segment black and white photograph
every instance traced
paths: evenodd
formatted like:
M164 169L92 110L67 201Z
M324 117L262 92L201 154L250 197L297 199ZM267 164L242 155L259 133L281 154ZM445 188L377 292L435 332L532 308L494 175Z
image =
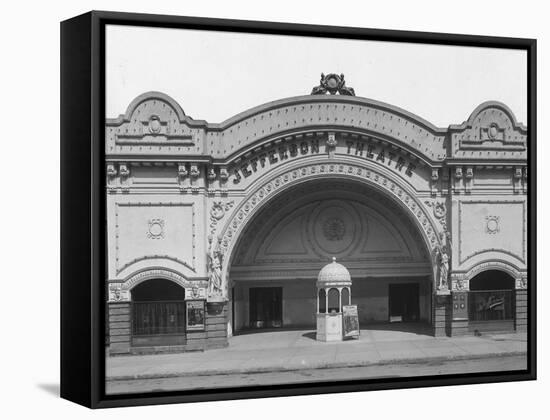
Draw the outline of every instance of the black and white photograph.
M271 386L461 374L524 372L528 370L529 204L528 58L526 49L277 34L109 24L105 28L105 206L106 210L105 393L113 395Z
M545 4L537 0L383 1L330 0L261 2L250 0L81 0L77 2L22 0L4 5L2 31L2 305L2 419L104 420L198 419L237 420L336 419L509 420L543 417L550 383L548 279L549 195L550 127L545 117L550 115L550 31Z

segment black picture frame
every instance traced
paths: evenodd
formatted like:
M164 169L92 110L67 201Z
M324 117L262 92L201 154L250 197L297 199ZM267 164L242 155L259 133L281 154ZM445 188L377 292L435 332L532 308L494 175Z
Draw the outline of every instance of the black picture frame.
M536 379L536 200L536 39L527 39L418 32L267 22L93 11L61 22L61 245L61 397L91 408L96 408L299 395L498 382L532 380ZM105 305L107 292L104 283L106 262L104 147L105 89L105 28L108 24L209 30L266 34L305 35L313 37L369 40L517 49L527 51L528 75L528 161L530 176L528 196L528 268L529 272L528 307L528 368L524 371L444 375L395 379L391 378L291 385L256 386L243 389L219 389L116 395L105 395Z

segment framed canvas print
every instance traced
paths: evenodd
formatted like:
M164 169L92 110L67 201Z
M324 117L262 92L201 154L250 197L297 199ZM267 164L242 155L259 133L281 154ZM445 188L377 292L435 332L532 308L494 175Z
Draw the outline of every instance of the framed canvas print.
M61 23L62 354L61 397L92 407L169 403L536 379L535 258L536 40L104 12L91 12Z

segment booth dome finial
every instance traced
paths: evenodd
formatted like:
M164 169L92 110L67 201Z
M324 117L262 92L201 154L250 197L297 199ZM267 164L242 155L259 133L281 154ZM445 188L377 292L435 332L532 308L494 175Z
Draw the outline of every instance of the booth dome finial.
M332 262L324 266L319 273L317 284L327 284L329 285L333 283L351 283L351 276L349 272L345 266L336 262L336 257L332 257Z

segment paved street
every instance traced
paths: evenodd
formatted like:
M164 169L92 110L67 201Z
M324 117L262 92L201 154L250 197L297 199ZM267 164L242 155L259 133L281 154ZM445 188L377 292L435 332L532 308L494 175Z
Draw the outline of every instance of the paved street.
M429 375L444 372L461 373L525 368L526 335L521 333L492 335L436 338L429 335L421 328L413 328L409 331L386 325L361 331L360 339L341 342L324 343L316 341L314 332L307 330L275 331L241 335L230 338L228 348L199 352L168 354L121 356L107 358L107 391L112 393L158 389L182 389L250 385L254 384L313 381L371 377Z
M290 383L308 383L320 381L329 381L401 377L464 373L473 373L506 370L518 370L526 368L526 360L524 356L504 356L497 358L490 358L420 363L377 365L358 367L314 369L261 373L194 376L163 378L111 381L107 382L107 393L119 394L124 393L195 389L277 384Z

